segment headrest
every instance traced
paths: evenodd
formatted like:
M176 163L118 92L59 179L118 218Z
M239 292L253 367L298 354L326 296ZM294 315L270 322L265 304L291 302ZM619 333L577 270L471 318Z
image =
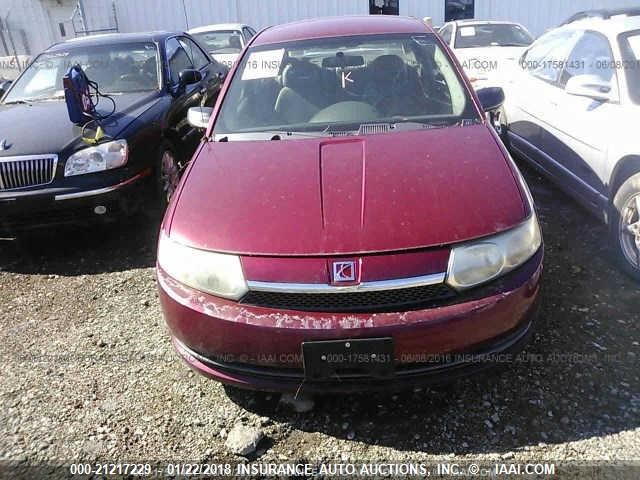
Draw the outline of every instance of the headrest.
M289 59L288 63L283 70L283 86L293 88L295 89L303 86L310 81L315 81L319 75L319 68L309 62L296 59Z
M350 55L338 54L331 57L324 58L322 62L322 68L336 68L353 67L364 66L365 62L364 57L359 55Z
M228 43L230 48L232 48L242 50L242 43L240 38L238 35L234 35L229 37Z
M385 70L395 72L397 72L405 69L406 65L404 61L400 57L396 55L382 55L373 60L368 67L379 70Z

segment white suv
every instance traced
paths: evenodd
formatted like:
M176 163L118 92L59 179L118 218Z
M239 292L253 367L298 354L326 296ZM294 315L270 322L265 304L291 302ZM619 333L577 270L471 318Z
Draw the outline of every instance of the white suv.
M220 24L209 25L193 28L187 32L197 39L202 45L206 47L210 55L217 61L223 64L230 69L239 56L242 50L256 33L254 29L248 25L236 23Z
M475 89L493 86L502 86L502 81L517 64L517 61L529 45L533 42L533 38L524 26L516 23L499 21L461 20L447 23L440 28L439 33L442 38L454 52Z
M517 71L505 87L506 101L502 118L505 140L515 154L531 163L606 222L610 227L612 243L622 264L636 279L640 279L640 138L638 127L640 118L640 9L590 11L577 14L562 25L539 38L521 57Z

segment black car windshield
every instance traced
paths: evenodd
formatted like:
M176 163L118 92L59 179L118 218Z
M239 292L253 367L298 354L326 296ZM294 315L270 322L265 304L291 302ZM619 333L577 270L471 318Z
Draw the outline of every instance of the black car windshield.
M3 102L33 101L64 97L63 77L71 67L77 64L81 65L90 80L97 82L99 90L103 93L109 94L156 90L160 88L157 46L151 42L142 43L117 43L117 44L76 47L40 54L15 83Z
M476 119L477 114L469 95L447 55L439 46L433 34L400 34L327 38L255 47L246 52L232 80L214 128L215 136L240 133L281 131L282 132L323 132L340 128L356 130L363 124L379 123L420 122L430 123L457 122L464 118Z
M243 47L242 48L241 32L233 30L229 30L227 31L212 31L192 34L193 36L203 44L211 54L240 53Z
M474 25L462 25L457 28L456 38L454 48L479 48L495 46L512 46L525 47L530 45L533 41L532 36L523 28L519 25L513 24L476 24Z

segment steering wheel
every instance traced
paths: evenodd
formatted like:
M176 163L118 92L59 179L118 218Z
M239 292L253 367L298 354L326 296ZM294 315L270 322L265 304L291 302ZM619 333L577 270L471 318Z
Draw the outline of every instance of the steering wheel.
M427 96L432 103L440 107L445 114L450 112L452 108L452 103L451 94L447 85L444 79L435 78L431 83L431 88L429 93Z

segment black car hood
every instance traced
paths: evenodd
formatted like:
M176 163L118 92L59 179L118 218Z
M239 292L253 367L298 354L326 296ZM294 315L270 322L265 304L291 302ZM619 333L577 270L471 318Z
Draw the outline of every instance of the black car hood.
M65 101L63 99L22 104L0 105L0 142L5 141L6 150L0 152L0 156L8 156L53 153L59 153L68 149L73 150L81 145L81 127L74 124L69 120ZM162 95L161 91L113 95L112 97L116 103L116 112L103 123L106 134L115 138L133 121L158 101ZM109 99L101 99L98 112L107 113L113 108Z

